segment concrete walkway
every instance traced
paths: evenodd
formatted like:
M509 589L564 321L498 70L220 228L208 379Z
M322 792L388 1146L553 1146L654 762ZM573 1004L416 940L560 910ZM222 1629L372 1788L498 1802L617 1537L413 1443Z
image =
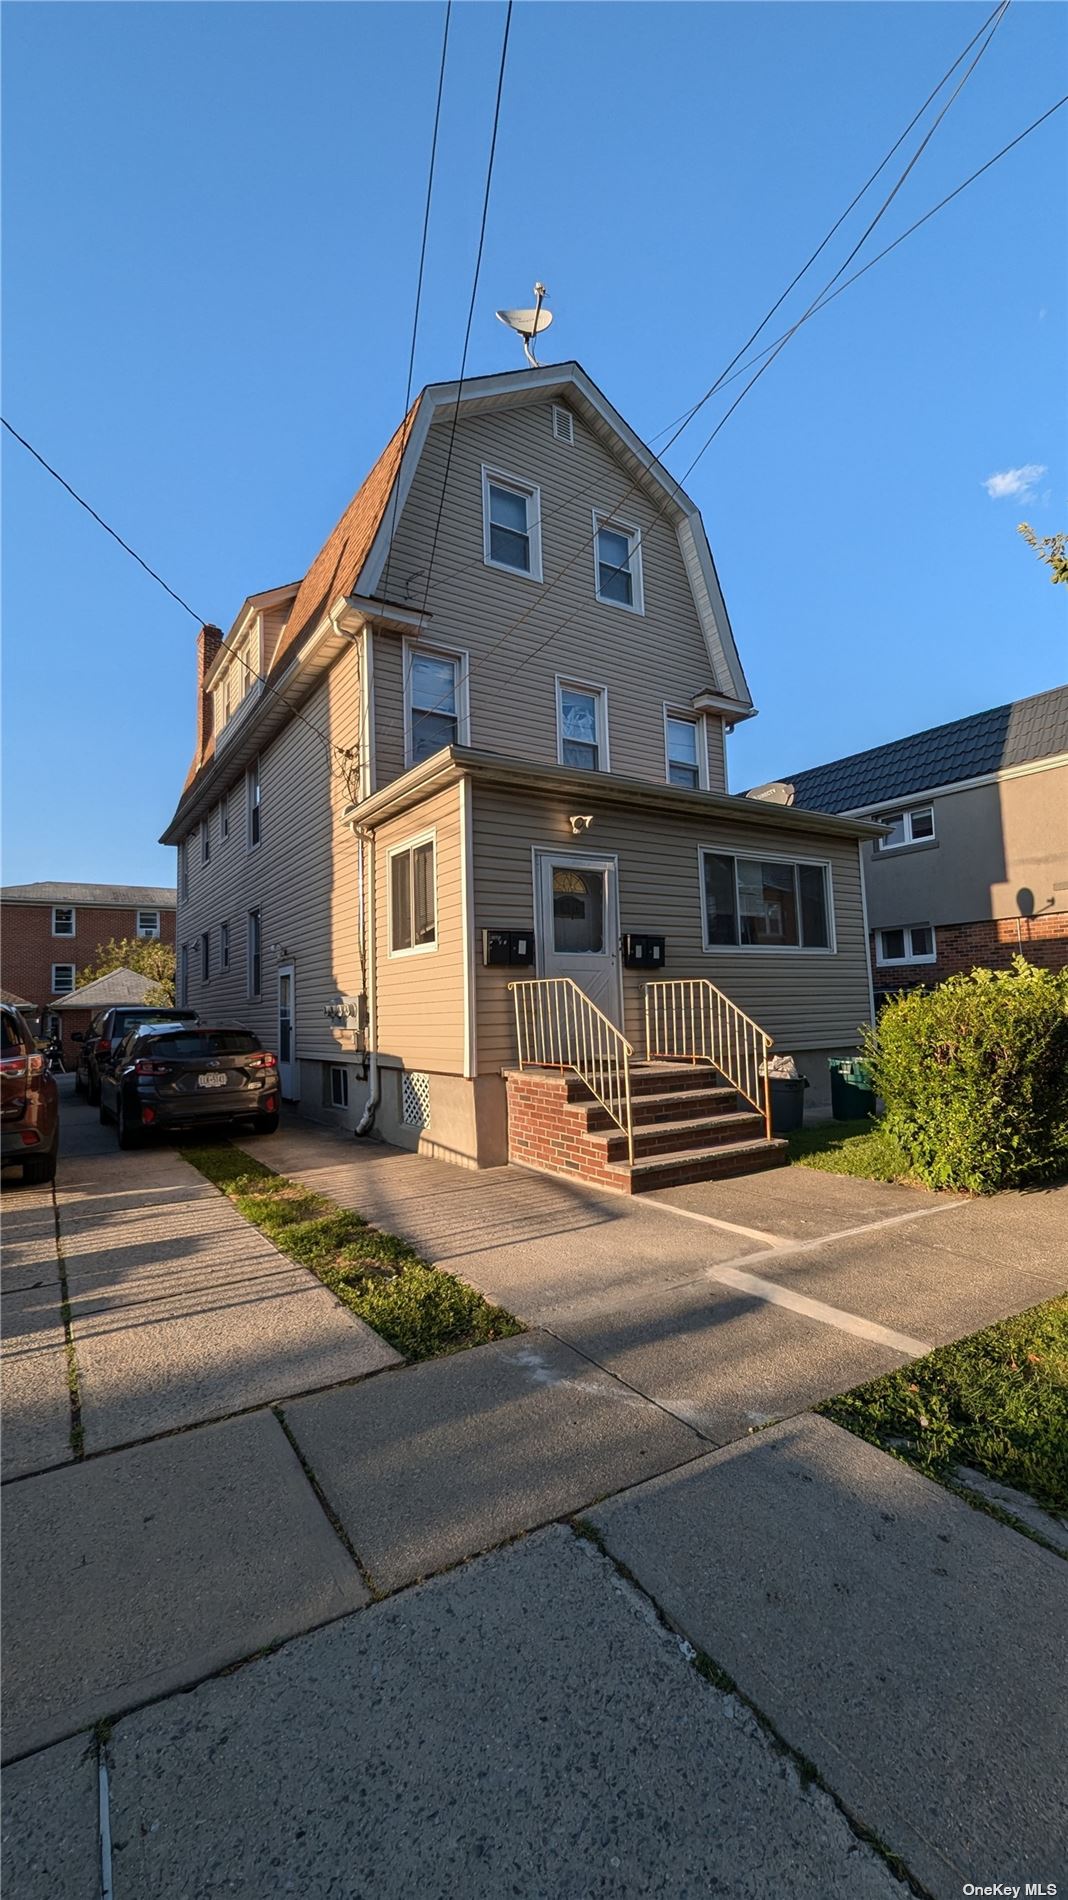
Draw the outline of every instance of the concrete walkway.
M6 1534L5 1873L19 1900L100 1894L102 1849L116 1900L217 1891L252 1896L620 1895L887 1896L905 1891L867 1838L874 1833L938 1896L985 1877L1058 1878L1041 1845L1055 1842L1059 1767L1046 1710L1068 1566L822 1421L797 1419L808 1405L945 1337L1059 1291L1068 1202L1064 1192L972 1204L795 1171L634 1203L510 1169L481 1176L299 1126L250 1149L390 1228L533 1323L521 1337L409 1369L165 1147L123 1157L90 1112L68 1100L58 1190L11 1190L5 1265ZM691 1643L729 1673L797 1756L693 1663ZM72 1440L68 1355L77 1374L84 1444ZM1006 1747L998 1757L990 1711L1005 1710ZM832 1794L810 1783L799 1759L813 1761ZM977 1760L993 1750L998 1795ZM588 1519L607 1557L575 1529ZM1029 1605L1025 1642L1012 1601Z

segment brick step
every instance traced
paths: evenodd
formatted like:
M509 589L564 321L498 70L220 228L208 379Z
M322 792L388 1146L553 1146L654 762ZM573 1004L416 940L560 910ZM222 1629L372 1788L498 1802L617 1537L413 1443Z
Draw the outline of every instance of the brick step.
M634 1146L636 1160L657 1157L670 1153L688 1153L710 1150L764 1137L764 1119L751 1110L729 1114L652 1125L635 1129ZM616 1131L589 1136L590 1144L610 1162L625 1162L627 1157L627 1140L625 1134Z
M737 1176L785 1165L789 1159L787 1141L761 1139L636 1161L631 1168L625 1163L609 1164L604 1183L610 1185L612 1176L616 1176L623 1191L635 1194L712 1179Z
M738 1110L740 1097L730 1086L714 1086L693 1092L632 1096L632 1110L635 1127L678 1120L683 1116L698 1119L716 1115L730 1115ZM592 1134L611 1131L616 1125L598 1102L588 1100L568 1105L569 1114L584 1115L584 1129Z
M636 1064L630 1070L631 1099L648 1095L693 1093L721 1086L721 1079L712 1066ZM576 1102L590 1099L590 1093L580 1076L564 1072L566 1077L567 1101ZM563 1072L526 1070L523 1079L543 1073L557 1075Z

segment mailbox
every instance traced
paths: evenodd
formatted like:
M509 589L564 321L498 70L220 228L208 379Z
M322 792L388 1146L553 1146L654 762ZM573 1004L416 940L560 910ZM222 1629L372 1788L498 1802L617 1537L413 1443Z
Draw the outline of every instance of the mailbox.
M645 933L626 933L622 939L623 962L625 967L654 973L663 968L665 962L666 940L664 936Z
M486 966L531 966L535 960L533 929L482 929L483 961Z

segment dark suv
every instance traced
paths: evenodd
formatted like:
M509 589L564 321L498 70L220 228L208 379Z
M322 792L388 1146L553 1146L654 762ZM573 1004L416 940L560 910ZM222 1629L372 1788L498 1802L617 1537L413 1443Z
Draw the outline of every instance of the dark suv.
M22 1014L5 1003L0 1006L0 1142L3 1162L21 1164L24 1182L42 1183L54 1179L58 1146L58 1093L54 1077L48 1072L46 1058Z
M153 1009L151 1005L116 1005L96 1014L85 1033L74 1032L70 1040L81 1045L75 1069L75 1088L78 1093L84 1093L92 1106L100 1103L100 1069L107 1067L118 1045L130 1029L141 1023L164 1021L179 1021L198 1022L195 1010L162 1007Z
M137 1147L149 1131L196 1127L215 1127L250 1120L258 1133L272 1133L278 1128L280 1099L277 1060L253 1032L241 1027L156 1022L130 1030L119 1046L110 1065L100 1072L100 1120L116 1123L120 1148Z

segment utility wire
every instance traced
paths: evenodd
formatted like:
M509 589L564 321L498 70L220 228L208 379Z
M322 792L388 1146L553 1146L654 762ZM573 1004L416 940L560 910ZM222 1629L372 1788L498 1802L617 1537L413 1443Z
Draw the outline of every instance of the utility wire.
M948 111L971 75L990 42L1011 0L999 0L997 4L976 36L971 39L963 57L974 47L978 38L985 32L986 36L970 66L966 70L950 97L937 116L934 123L900 175L896 183L849 254L845 262L822 289L820 296L824 295L836 282L879 223ZM548 597L582 557L596 545L599 526L596 519L593 531L582 543L549 583L540 588L535 597L518 617L512 621L482 655L467 667L465 677L466 683L509 640L531 615ZM551 633L528 653L506 678L513 679L521 668L546 649L576 616L577 608L554 628ZM650 527L656 526L676 498L689 471L675 482L656 510ZM610 522L640 485L638 480L633 480L627 490L601 518ZM639 531L634 546L628 550L628 562L634 558L649 532L648 528ZM717 378L692 411L693 416L708 398L720 386L721 378ZM425 716L440 709L450 696L447 692L432 706L423 710ZM959 56L931 97L933 98L960 64ZM394 720L384 722L384 729L402 723L394 716ZM609 578L623 569L622 562L610 571ZM687 424L683 423L670 440L675 441ZM425 612L429 582L424 594L423 608ZM736 355L728 366L728 372L738 360ZM745 396L743 389L732 408ZM770 356L764 368L769 367L775 356ZM814 305L805 313L805 317L812 314ZM708 446L706 441L696 461ZM901 145L899 139L894 149ZM665 449L671 446L670 442L665 445ZM760 325L754 335L759 334ZM777 348L785 347L783 342Z

